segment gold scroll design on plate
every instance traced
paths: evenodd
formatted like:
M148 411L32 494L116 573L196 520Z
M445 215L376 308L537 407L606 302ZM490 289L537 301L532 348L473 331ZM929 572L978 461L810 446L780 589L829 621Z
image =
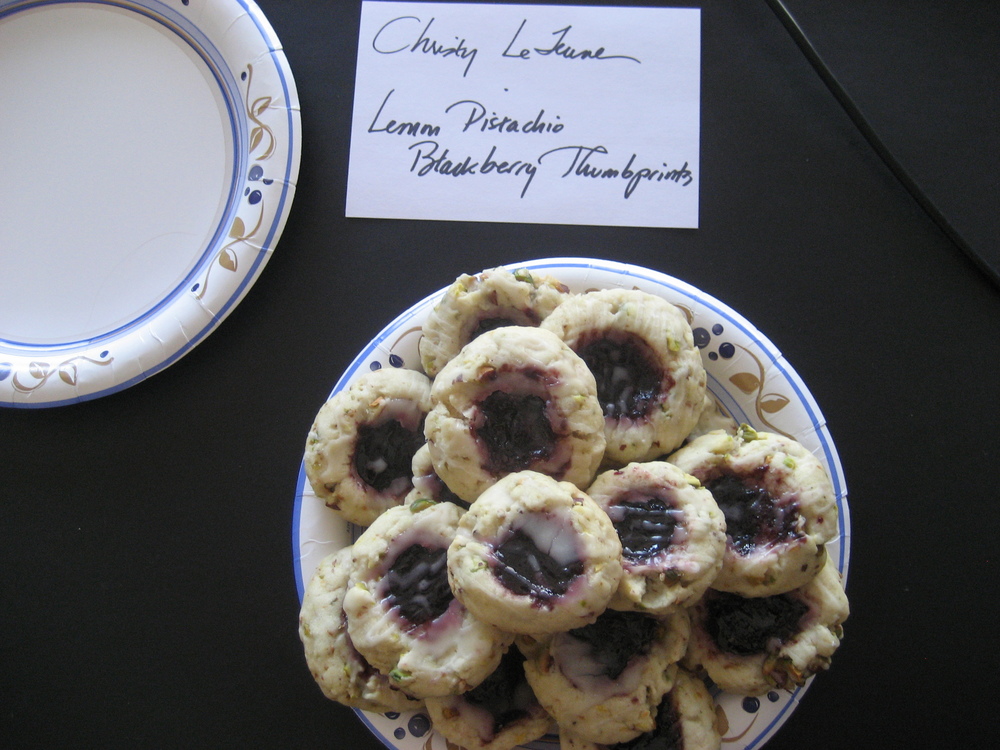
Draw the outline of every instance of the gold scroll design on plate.
M759 715L758 713L754 713L750 722L741 732L730 736L726 736L730 730L730 726L728 718L723 707L717 704L716 707L716 728L720 735L723 744L742 742L755 724Z
M28 364L27 375L35 382L31 383L24 383L21 378L22 372L16 372L12 379L12 385L15 390L21 393L30 393L42 387L50 380L52 376L58 374L58 379L67 385L76 387L78 380L78 363L87 363L98 366L109 366L114 360L113 356L102 359L96 359L82 355L78 355L54 365L40 361L32 361Z
M750 357L756 365L757 373L739 372L729 376L729 381L745 394L754 397L754 408L758 421L772 431L787 437L793 437L778 428L768 420L767 415L775 414L783 409L790 403L790 399L783 394L772 392L764 393L766 375L764 366L760 359L744 346L735 345Z
M405 359L397 353L397 349L402 348L403 340L414 334L418 335L417 343L414 348L418 352L416 366L422 372L422 365L419 359L419 348L420 342L423 337L422 332L422 326L413 326L401 332L394 340L389 348L390 355L399 356L401 360Z
M276 146L276 140L272 129L259 118L271 107L274 99L270 96L260 96L251 101L250 97L253 80L253 65L248 63L246 74L247 84L244 103L247 116L253 126L250 133L248 153L252 156L263 144L263 150L253 160L259 162L269 159L274 153ZM217 265L230 272L237 272L239 263L238 258L233 248L238 243L247 241L256 235L262 225L264 214L264 202L260 199L260 211L255 225L248 232L245 221L238 215L234 220L228 235L229 240L218 252L196 294L196 299L202 299L207 291L209 278L213 268Z
M694 317L694 311L690 307L683 305L679 303L673 303L676 308L682 313L687 321L688 325L693 325Z

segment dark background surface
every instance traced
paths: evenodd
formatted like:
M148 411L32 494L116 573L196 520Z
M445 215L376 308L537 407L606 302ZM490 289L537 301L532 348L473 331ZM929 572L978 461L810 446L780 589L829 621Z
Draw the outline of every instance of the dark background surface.
M302 166L291 214L275 255L248 296L213 335L167 371L121 393L66 408L0 411L0 747L381 748L352 713L324 699L308 674L299 644L291 543L292 503L304 439L314 414L356 352L400 311L463 273L523 259L564 255L606 257L650 267L688 281L740 311L780 348L808 385L825 414L845 468L852 516L851 617L831 671L820 676L768 748L961 747L985 724L1000 689L994 618L996 567L1000 292L926 215L864 141L764 2L733 0L695 4L703 8L701 229L679 230L345 219L344 213L359 4L311 0L260 0L294 71L302 110ZM994 1L794 2L788 6L889 147L975 250L998 268L996 67L1000 14Z

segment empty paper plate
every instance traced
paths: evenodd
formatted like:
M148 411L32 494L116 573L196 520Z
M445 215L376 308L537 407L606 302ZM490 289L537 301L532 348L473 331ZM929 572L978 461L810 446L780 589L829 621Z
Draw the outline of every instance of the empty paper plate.
M264 267L282 231L293 197L299 164L301 131L295 83L275 34L257 6L245 0L106 0L100 3L53 0L0 0L0 96L5 112L0 119L0 404L11 406L53 406L97 397L128 387L175 362L214 330L246 293Z

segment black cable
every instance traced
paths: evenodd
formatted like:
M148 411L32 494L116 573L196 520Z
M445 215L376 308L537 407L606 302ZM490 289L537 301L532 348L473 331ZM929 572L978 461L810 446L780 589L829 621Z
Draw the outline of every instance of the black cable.
M1000 273L978 254L929 198L884 144L863 114L823 60L801 27L781 0L765 0L822 80L868 143L897 179L948 238L974 262L996 287L1000 290Z

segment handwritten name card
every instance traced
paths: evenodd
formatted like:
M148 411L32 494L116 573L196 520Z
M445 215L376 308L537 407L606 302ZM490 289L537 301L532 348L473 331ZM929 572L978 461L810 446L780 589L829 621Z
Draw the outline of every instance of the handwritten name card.
M347 216L360 217L693 228L698 226L700 95L700 10L364 1L361 18L348 185Z

